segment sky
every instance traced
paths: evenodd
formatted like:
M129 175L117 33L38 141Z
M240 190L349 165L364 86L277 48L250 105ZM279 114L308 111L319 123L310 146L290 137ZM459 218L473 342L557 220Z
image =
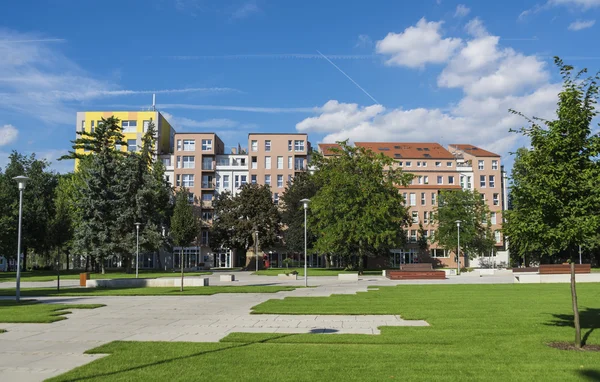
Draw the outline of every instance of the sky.
M557 55L577 69L587 68L594 73L600 68L599 28L600 0L451 1L447 0L395 1L342 0L338 1L242 0L2 0L0 10L0 168L13 150L47 159L58 172L71 171L73 164L55 160L68 151L75 136L76 111L102 110L149 110L155 92L158 108L178 131L216 132L228 147L246 146L249 132L307 132L312 145L342 140L411 142L470 143L500 154L509 168L512 161L510 154L528 142L508 129L522 127L527 121L507 111L512 108L532 117L552 118L562 82L552 58Z

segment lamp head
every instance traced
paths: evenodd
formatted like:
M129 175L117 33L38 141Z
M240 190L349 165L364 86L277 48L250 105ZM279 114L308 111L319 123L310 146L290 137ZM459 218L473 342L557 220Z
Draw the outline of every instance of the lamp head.
M23 175L12 178L18 182L18 186L19 190L21 190L25 189L26 182L30 179L29 178Z
M304 209L307 209L310 202L311 202L310 199L306 199L306 198L299 201L303 203Z
M137 229L139 229L139 228L141 224L142 223L137 222L135 223L134 223Z
M462 221L460 220L456 220L455 223L457 224L457 228L458 226L459 228Z

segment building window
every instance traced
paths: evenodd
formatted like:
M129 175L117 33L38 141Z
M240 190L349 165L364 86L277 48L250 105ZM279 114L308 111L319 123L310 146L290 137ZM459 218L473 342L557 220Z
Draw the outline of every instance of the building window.
M437 167L441 167L442 165L442 163L438 161L436 162L435 163L436 168Z
M215 184L217 189L220 189L221 185L220 187L221 178L222 178L221 176L217 174L215 178Z
M410 206L416 206L416 194L414 193L410 193Z
M202 178L202 188L212 188L213 186L213 176L211 175L203 175Z
M485 202L485 194L484 193L480 193L481 200L484 202Z
M181 162L181 156L177 156L176 159L176 166L177 168L181 168L182 167Z
M283 169L283 156L278 156L277 159L277 169Z
M418 184L423 184L423 176L418 176Z
M502 242L501 241L501 234L499 230L496 230L494 233L495 238L495 242L498 243Z
M170 183L170 176L169 175L165 175L165 178L166 182Z
M288 182L289 184L292 180L292 175L290 174L288 174Z
M151 121L149 120L144 120L143 123L143 133L146 133L148 129L149 125Z
M223 175L223 188L229 188L230 186L230 176L228 175Z
M181 140L177 140L177 150L180 151L182 150L182 142Z
M428 211L424 211L423 214L423 223L426 224L428 223Z
M91 121L90 132L91 133L93 134L95 132L94 121Z
M177 174L176 177L176 186L179 187L181 186L180 174Z
M188 192L188 202L191 204L195 203L194 202L194 194L190 192L189 194Z
M410 230L410 241L412 242L416 242L417 240L417 230Z
M122 123L123 132L126 133L135 133L137 130L137 121L133 120L123 120Z
M163 157L162 162L165 167L170 167L171 165L171 158L164 158Z
M423 192L421 194L421 204L422 206L426 205L426 194L427 193Z
M196 168L195 167L195 157L193 156L183 156L183 168L192 169ZM179 156L178 159L180 158Z
M425 185L429 184L429 180L428 176L424 176L424 184L427 184Z
M443 176L437 176L437 184L443 184Z
M213 200L213 196L212 193L203 193L202 196L202 200L206 202L209 202Z
M439 248L435 249L431 249L430 253L432 258L447 258L449 257L449 253L447 250ZM432 235L433 237L433 232Z
M85 120L84 120L82 121L81 122L81 131L85 131Z
M288 140L288 151L291 152L293 151L293 142L292 140Z
M494 193L493 196L493 204L494 206L498 206L499 204L499 195L498 193Z
M418 224L419 220L418 216L418 212L416 211L412 211L412 220L413 224Z
M452 162L450 161L448 162L447 163L447 167L452 167Z
M295 158L295 170L304 170L304 159L302 158Z
M275 205L278 205L279 199L279 194L277 193L273 193L273 201Z
M399 161L397 162L399 167L403 167L403 162L401 161Z
M421 167L421 162L419 161L415 162L417 163L417 167Z
M290 171L293 167L293 158L292 156L288 156L288 169L290 169Z
M207 221L213 220L212 219L213 216L212 211L202 211L202 220Z
M497 224L497 213L495 212L491 212L490 215L491 224Z
M213 170L213 158L210 156L206 157L203 157L202 160L202 169L205 170Z
M234 178L234 185L236 189L240 187L240 180L239 175L235 175Z
M257 184L257 175L253 174L252 176L251 174L251 183L253 184Z
M194 187L194 175L192 174L184 174L182 175L183 183L183 187L189 188Z
M271 158L270 156L266 156L265 159L265 169L271 169Z
M247 175L241 175L240 177L241 181L241 185L244 186L242 185L247 184Z
M257 157L255 156L254 155L251 159L251 168L253 169L257 169Z
M209 245L209 231L205 230L201 233L202 240L201 241L202 245L206 246Z
M282 188L283 186L283 175L277 175L277 186L278 188Z
M128 146L127 150L130 152L134 152L137 151L137 143L136 139L130 139L126 141Z
M454 176L448 176L448 183L452 185L454 184Z
M298 152L302 152L305 151L305 147L304 140L295 140L294 143L294 151Z
M412 165L411 161L406 161L405 163L405 167L411 167Z
M251 151L256 152L258 151L258 141L256 140L252 140L251 143Z
M480 175L480 188L485 188L486 186L486 176L484 175Z
M436 205L437 193L433 192L431 194L431 204L435 206Z
M465 176L461 175L460 178L460 184L461 188L465 188Z
M183 151L195 151L195 140L183 140Z
M422 163L422 167L427 167L427 162L423 161Z
M202 139L202 151L212 151L212 139Z
M489 187L491 188L495 188L495 176L493 175L489 175Z
M498 170L498 160L492 160L492 170Z
M271 175L267 174L266 176L265 174L265 185L266 185L270 186L271 184Z
M265 151L270 152L271 150L271 140L265 140Z
M478 160L478 170L484 170L484 160Z
M471 176L467 176L467 188L470 189L472 188L472 178Z

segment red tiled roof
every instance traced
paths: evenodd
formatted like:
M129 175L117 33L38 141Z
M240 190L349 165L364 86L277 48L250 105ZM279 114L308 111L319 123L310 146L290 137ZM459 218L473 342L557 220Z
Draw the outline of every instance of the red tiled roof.
M369 149L376 153L382 153L385 155L397 160L410 159L454 159L455 156L438 143L426 143L404 142L355 142L355 146Z
M500 155L493 153L470 144L452 144L448 146L454 148L455 148L464 152L464 153L472 155L478 157L500 157Z
M319 150L324 156L332 156L337 154L331 151L331 148L336 148L340 149L340 145L338 144L325 144L321 143L323 144L318 144Z

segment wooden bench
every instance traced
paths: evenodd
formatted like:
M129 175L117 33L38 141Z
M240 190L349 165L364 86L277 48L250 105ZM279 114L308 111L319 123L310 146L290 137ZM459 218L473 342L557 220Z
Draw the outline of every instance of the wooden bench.
M539 267L539 274L570 274L571 270L570 264L541 264ZM580 274L591 273L591 264L575 264L575 273Z
M392 280L403 280L426 279L445 279L447 274L443 271L436 271L432 270L426 271L413 270L407 271L402 270L398 271L394 270L387 271L387 277Z
M430 263L414 263L412 264L403 264L400 266L400 270L403 271L432 271L433 269L432 264Z

